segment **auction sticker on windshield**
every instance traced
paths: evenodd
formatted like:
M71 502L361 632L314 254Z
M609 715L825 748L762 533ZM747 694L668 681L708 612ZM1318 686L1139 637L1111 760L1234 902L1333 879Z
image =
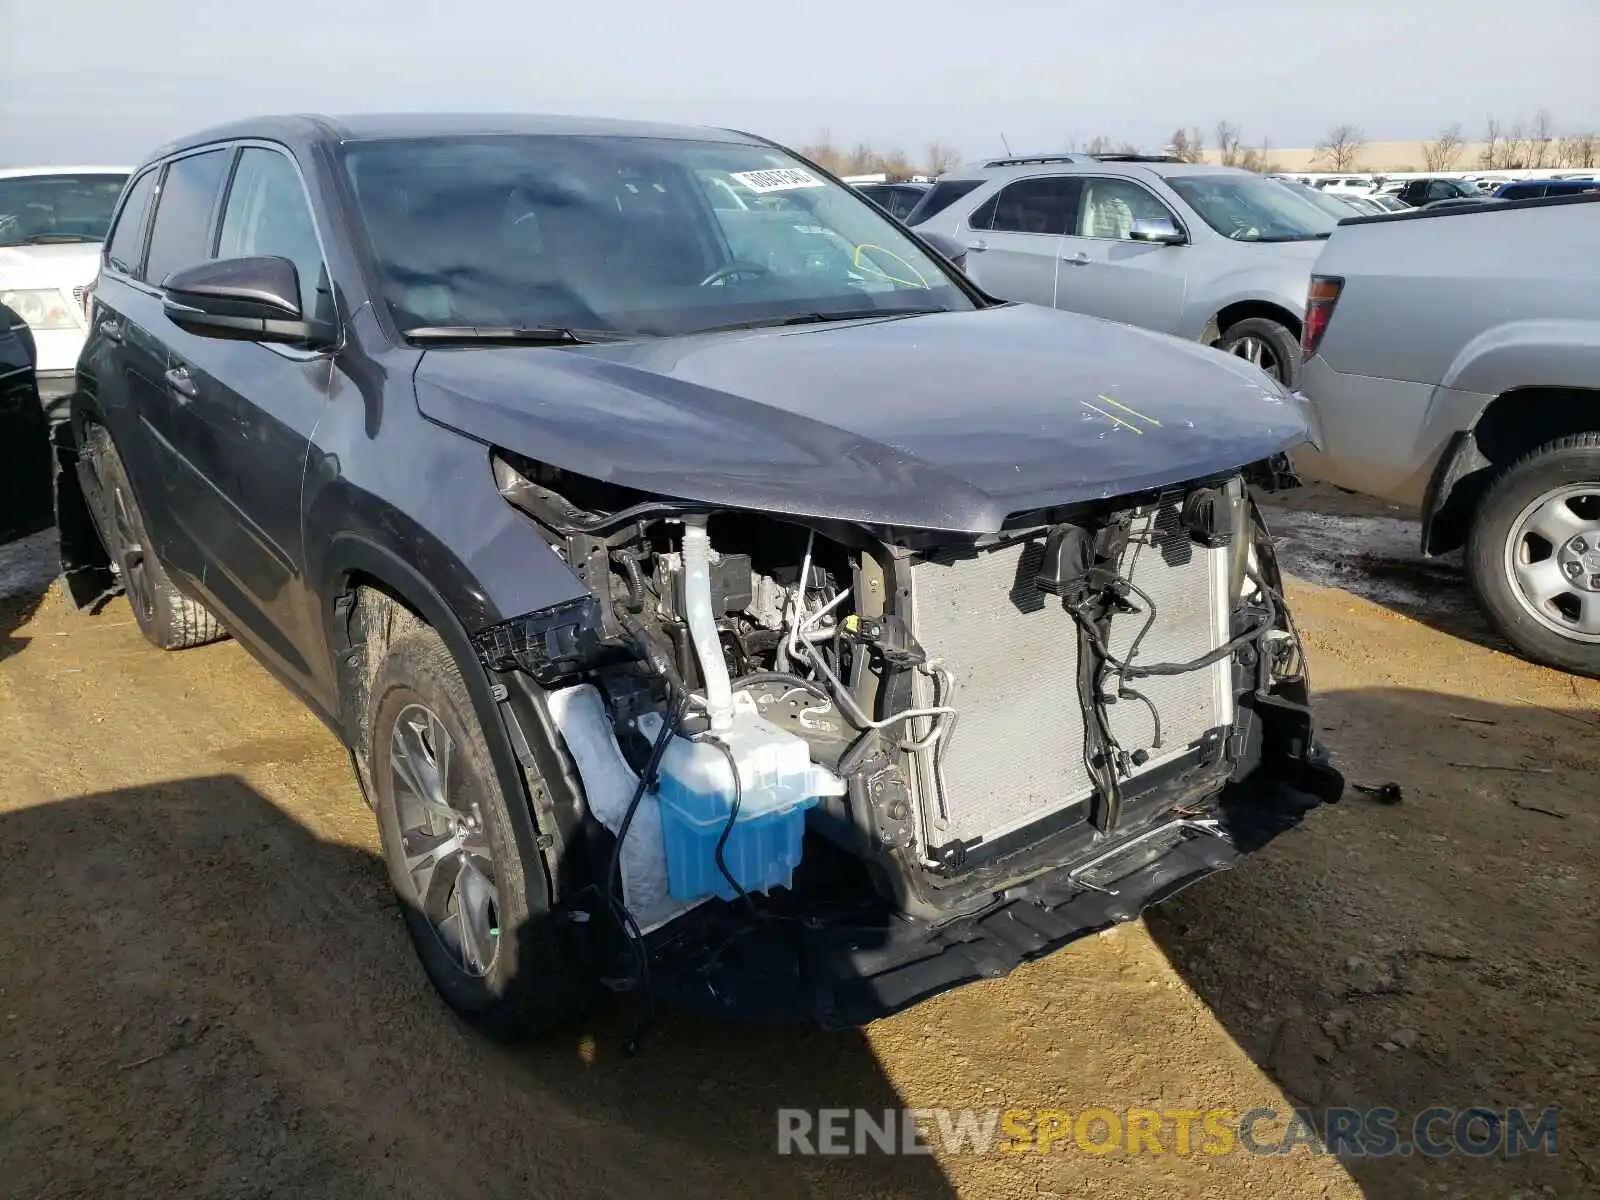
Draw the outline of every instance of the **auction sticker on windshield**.
M731 173L732 178L753 192L764 193L807 188L824 187L824 182L802 168L773 168Z

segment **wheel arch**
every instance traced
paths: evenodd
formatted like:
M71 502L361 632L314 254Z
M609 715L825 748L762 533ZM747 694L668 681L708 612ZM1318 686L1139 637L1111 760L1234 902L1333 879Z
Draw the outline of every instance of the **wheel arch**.
M1249 298L1232 302L1219 309L1211 319L1210 328L1215 330L1215 337L1218 341L1231 325L1248 318L1261 318L1271 320L1286 327L1298 341L1302 332L1302 318L1274 301L1257 298Z
M1486 405L1471 428L1456 433L1449 442L1425 494L1422 512L1422 549L1431 556L1462 548L1479 501L1499 474L1531 450L1552 441L1579 433L1600 431L1600 388L1533 386L1504 390Z
M492 678L476 652L466 625L452 604L420 571L394 550L353 534L337 537L328 550L323 577L323 616L336 689L340 723L355 771L370 805L375 796L367 764L370 730L366 728L372 681L389 638L399 632L394 623L422 623L439 635L459 670L485 738L499 787L508 798L519 849L527 863L546 859L546 891L540 904L547 909L554 904L558 862L552 854L553 840L537 813L523 768L526 739L517 726L517 716L502 710L508 696L505 686Z

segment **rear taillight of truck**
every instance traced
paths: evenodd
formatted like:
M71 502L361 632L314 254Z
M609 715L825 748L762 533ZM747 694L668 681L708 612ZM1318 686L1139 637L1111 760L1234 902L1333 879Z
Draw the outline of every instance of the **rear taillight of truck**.
M1344 283L1341 277L1313 275L1309 286L1306 310L1302 334L1302 357L1308 359L1315 354L1327 328Z

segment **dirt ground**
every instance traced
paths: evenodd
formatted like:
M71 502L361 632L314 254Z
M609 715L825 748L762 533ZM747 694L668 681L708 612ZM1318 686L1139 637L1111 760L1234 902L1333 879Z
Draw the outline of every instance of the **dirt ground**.
M733 1026L667 1013L638 1060L619 1053L630 1011L607 1005L581 1031L515 1050L485 1044L437 1003L413 959L377 857L378 839L335 740L232 642L164 656L142 642L121 600L90 617L16 579L22 557L2 560L0 636L0 1195L35 1199L77 1196L577 1196L1238 1197L1565 1197L1600 1194L1600 1054L1596 775L1600 767L1600 684L1535 668L1498 650L1451 570L1383 558L1389 513L1308 494L1279 511L1287 561L1306 579L1290 589L1308 646L1325 738L1355 783L1398 782L1404 802L1385 807L1356 792L1230 872L1196 886L1136 922L995 981L960 990L857 1033ZM1287 1109L1293 1106L1560 1108L1557 1156L1357 1159L1153 1154L803 1158L775 1154L779 1107Z

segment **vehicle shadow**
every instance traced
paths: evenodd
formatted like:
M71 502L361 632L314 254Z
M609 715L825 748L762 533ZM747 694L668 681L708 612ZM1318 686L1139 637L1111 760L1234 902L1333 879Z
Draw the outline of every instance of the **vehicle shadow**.
M52 530L0 544L0 662L27 646L29 638L13 636L32 619L48 594L57 566L56 546Z
M1148 927L1170 961L1236 1040L1324 1129L1329 1108L1395 1108L1402 1141L1424 1109L1526 1106L1531 1123L1549 1106L1559 1108L1559 1154L1340 1157L1367 1196L1388 1200L1434 1188L1450 1195L1588 1195L1600 1180L1600 1122L1591 1100L1600 1081L1600 1018L1592 1001L1600 982L1596 919L1600 912L1600 818L1592 785L1600 766L1600 712L1491 704L1428 691L1364 689L1320 694L1317 706L1337 763L1354 783L1398 782L1404 799L1388 806L1355 789L1234 871L1207 880L1147 914ZM1283 1134L1282 1124L1263 1126L1268 1144Z
M632 1015L621 1003L603 1002L585 1028L512 1049L488 1043L438 1002L413 957L381 862L366 849L317 837L237 777L224 775L152 784L0 813L0 1072L0 1149L9 1194L430 1196L949 1196L955 1194L930 1157L793 1158L776 1154L779 1108L861 1107L880 1112L901 1103L861 1033L825 1034L811 1027L745 1028L665 1012L637 1059L619 1052Z
M1499 652L1518 653L1494 628L1475 599L1458 552L1428 559L1420 550L1421 523L1416 512L1317 483L1264 497L1263 510L1276 539L1278 555L1285 571L1309 582L1343 589L1447 634Z

